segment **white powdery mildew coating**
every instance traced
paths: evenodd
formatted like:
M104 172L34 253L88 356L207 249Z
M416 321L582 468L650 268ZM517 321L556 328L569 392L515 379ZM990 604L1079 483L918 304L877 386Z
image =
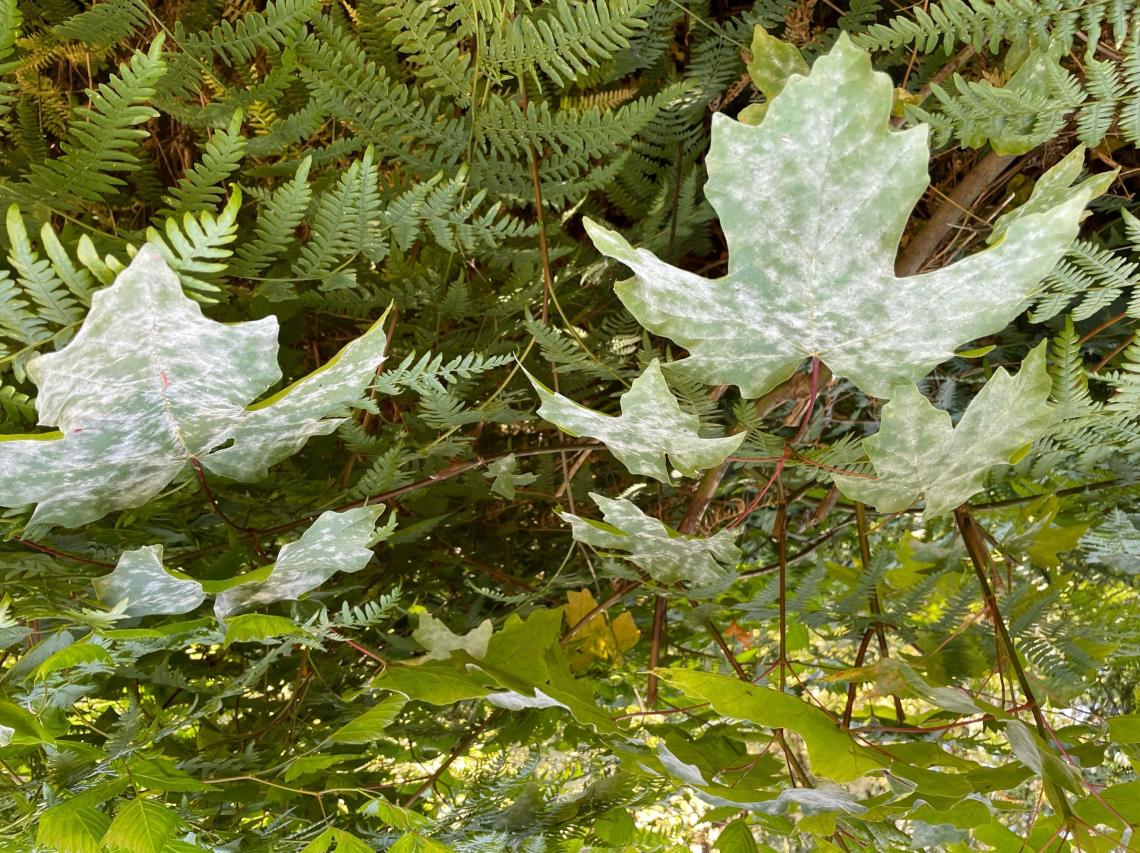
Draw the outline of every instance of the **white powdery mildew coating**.
M344 410L357 400L372 381L375 371L383 363L386 341L381 318L367 332L347 345L325 365L297 382L280 394L247 410L233 433L233 445L210 453L203 461L205 467L217 474L244 481L260 479L265 476L269 467L298 451L310 437L331 433L344 419L328 417Z
M933 406L913 385L899 387L890 402L883 407L880 431L863 442L879 478L873 480L840 475L833 478L841 491L850 498L869 504L882 512L896 512L908 507L921 495L925 495L924 520L947 514L982 489L986 472L998 465L1007 464L1013 453L1038 438L1050 423L1053 410L1047 401L1051 382L1045 366L1045 342L1027 355L1019 372L1012 377L1000 367L971 403L955 428L948 413Z
M637 276L616 286L619 297L643 326L688 348L691 357L677 363L706 384L736 384L747 398L759 396L789 377L804 359L814 356L870 394L888 398L894 385L916 381L963 343L1003 328L1075 238L1082 209L1104 184L1093 180L1057 193L1057 203L1011 221L1002 243L936 272L899 279L893 273L894 256L909 214L928 184L926 128L890 131L891 81L872 70L868 55L842 35L832 52L816 61L809 77L795 76L771 103L760 126L749 126L715 115L705 191L721 221L729 248L729 275L715 281L672 267L646 250L634 250L622 237L587 220L586 227L599 250L632 268Z
M223 325L202 315L200 306L184 295L177 276L153 247L145 245L112 285L94 295L91 309L76 337L63 350L33 358L27 370L39 389L37 404L41 425L58 427L63 436L45 435L0 441L0 506L37 505L29 525L78 527L113 511L142 505L165 487L195 457L217 473L248 481L264 475L268 466L296 451L310 436L335 429L337 421L322 419L343 409L360 395L383 359L384 335L377 327L347 346L331 363L260 406L247 409L248 403L281 378L277 357L277 318ZM218 454L210 451L232 438L235 443Z
M683 580L697 586L712 584L725 576L726 570L721 564L735 564L742 554L734 543L735 533L723 529L711 538L688 537L674 532L658 519L646 515L633 503L625 499L611 499L591 492L590 496L601 510L606 524L619 530L615 532L569 513L561 513L560 517L571 524L573 536L576 540L595 547L628 552L627 559L644 570L658 582L668 584Z
M355 572L364 568L374 554L367 545L375 530L375 523L383 509L382 505L350 509L342 512L326 511L297 540L282 547L268 578L262 582L253 581L230 588L219 593L215 601L214 614L220 619L235 611L267 604L280 600L295 599L320 585L337 572Z
M737 449L745 437L744 433L729 437L705 439L698 435L699 420L697 416L683 413L665 381L658 359L654 359L620 399L621 416L611 416L596 412L548 389L527 374L543 402L537 413L571 435L592 437L604 442L609 449L633 474L653 477L663 482L670 482L669 471L665 464L666 454L673 466L685 476L694 476L701 471L720 465L726 457Z
M100 600L113 608L125 599L128 603L125 614L134 617L187 613L197 608L204 600L206 595L201 585L194 580L177 578L169 573L162 564L162 545L151 545L125 552L121 556L114 570L110 574L93 580L94 588Z

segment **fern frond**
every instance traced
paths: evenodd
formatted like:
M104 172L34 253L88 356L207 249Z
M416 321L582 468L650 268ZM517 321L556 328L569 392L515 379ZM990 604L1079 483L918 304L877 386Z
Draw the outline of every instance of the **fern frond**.
M1021 48L1046 46L1054 41L1065 53L1069 50L1081 21L1081 10L1090 10L1091 16L1084 17L1086 27L1103 17L1103 4L1089 4L1073 0L1062 0L1046 4L1028 0L944 0L940 3L914 7L884 24L874 24L856 38L856 43L871 50L891 50L902 47L913 47L921 53L932 53L940 48L948 53L958 45L968 45L979 51L997 52L1004 42Z
M20 427L36 422L36 409L33 400L27 395L8 385L0 385L0 411L3 415L3 427L14 426Z
M537 77L535 68L540 68L557 86L565 86L585 75L594 67L628 46L630 37L646 25L644 17L654 3L650 0L585 0L576 4L565 0L556 0L528 13L518 15L504 28L493 34L481 63L486 72L493 75L505 73L521 79L525 76Z
M328 114L355 128L361 138L394 159L408 163L422 172L434 173L443 165L457 162L466 147L467 133L463 118L441 119L443 112L438 96L430 102L423 102L404 84L391 78L386 70L369 59L356 41L331 19L322 16L315 21L316 32L299 41L296 47L303 61L300 71L314 101ZM415 149L427 145L429 151L422 154Z
M358 499L363 499L371 495L381 494L410 482L412 478L409 472L403 469L416 459L416 455L407 451L400 440L375 457L367 469L357 480L349 492L349 496Z
M1084 240L1077 240L1042 284L1030 316L1032 322L1042 322L1051 318L1076 301L1072 316L1077 320L1085 319L1115 301L1120 295L1133 287L1140 264L1128 260L1123 254L1102 248Z
M84 312L60 278L55 275L50 261L39 257L28 238L22 215L16 205L11 205L7 211L6 226L10 246L8 258L17 275L18 284L26 295L30 297L37 307L37 315L49 324L56 326L67 326L81 319Z
M91 47L117 45L130 37L150 21L148 11L142 0L103 0L84 11L55 26L52 31L59 38L77 41Z
M73 208L82 202L98 202L126 183L114 173L135 171L139 161L133 149L148 133L136 126L159 114L146 104L155 92L155 85L166 70L162 55L163 35L158 35L146 53L137 50L129 61L119 67L119 74L88 93L92 106L75 108L68 135L60 146L64 155L43 164L33 164L27 184L41 202Z
M175 25L175 39L185 53L203 63L209 63L216 59L230 66L253 62L258 50L265 50L275 55L281 50L292 45L298 40L303 25L316 15L320 5L319 0L268 0L263 11L250 11L234 24L223 20L208 31L187 34L179 23Z
M225 261L232 253L226 246L233 242L237 233L236 221L242 198L240 188L234 187L229 200L218 216L208 211L184 214L181 224L174 218L166 219L163 233L152 227L147 229L147 240L156 245L168 264L178 273L183 286L193 291L200 301L212 302L217 300L209 294L221 293L221 289L211 282L227 269Z
M177 218L185 213L212 210L220 203L224 195L224 183L237 170L245 150L245 140L241 132L242 114L238 109L232 116L226 129L215 132L203 147L201 159L180 179L164 200L170 207L160 211L160 216Z
M391 35L392 45L412 63L415 76L421 79L425 88L441 90L464 106L470 101L470 55L460 49L459 39L466 35L454 16L444 16L436 0L374 0L369 5L369 14L376 14L384 23L384 27Z
M375 258L382 257L384 244L374 224L379 214L378 177L372 149L369 148L362 159L356 161L344 172L334 188L321 194L318 199L310 236L292 267L294 275L300 278L321 278L328 274L339 260L364 252Z
M260 210L253 238L243 242L237 252L231 267L231 274L239 277L257 275L288 249L294 240L294 232L304 217L311 199L311 190L307 180L312 160L307 156L297 170L293 178L275 190Z

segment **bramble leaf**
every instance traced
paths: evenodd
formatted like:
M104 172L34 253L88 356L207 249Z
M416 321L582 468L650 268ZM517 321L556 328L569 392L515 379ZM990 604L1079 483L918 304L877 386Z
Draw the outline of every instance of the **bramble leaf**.
M612 416L596 412L548 389L528 373L528 377L542 400L538 414L571 435L592 437L602 441L631 473L653 477L663 482L671 482L665 458L685 476L694 476L703 470L716 467L742 443L745 433L722 438L701 438L698 433L699 421L698 416L682 412L665 379L658 360L654 359L620 399L622 415Z
M661 678L689 696L705 700L720 714L746 720L768 728L786 728L803 737L814 772L840 782L849 781L883 766L884 762L874 752L858 743L822 710L786 693L744 682L737 678L681 669L660 670Z
M864 446L879 478L867 479L846 475L833 475L836 484L847 497L872 505L881 512L893 513L909 507L921 495L925 495L925 520L948 513L983 488L985 474L993 467L1007 463L1018 450L1036 439L1050 422L1053 408L1046 402L1052 383L1045 366L1045 342L1030 352L1014 377L999 367L967 409L955 428L948 413L933 406L915 386L901 386L883 410L879 433L864 440Z
M591 492L590 497L602 511L605 523L584 519L569 513L560 513L561 517L572 525L573 536L578 541L603 549L628 552L622 556L646 571L659 583L670 584L683 580L697 586L711 584L723 578L727 572L721 564L734 564L742 554L734 543L735 533L722 529L710 538L692 537L674 531L658 519L646 515L633 503L625 499L611 499Z
M360 395L383 358L385 337L378 323L321 369L258 405L245 406L279 379L276 317L225 325L203 316L200 306L184 295L178 279L153 246L144 246L113 285L93 295L91 311L68 347L30 360L27 371L40 389L36 402L41 424L59 426L59 433L6 436L0 442L0 505L14 507L37 503L30 525L78 527L116 510L140 506L153 498L191 462L228 477L250 481L264 475L268 466L297 451L310 436L331 432L340 422L331 418Z
M873 72L868 55L842 34L831 52L817 60L809 76L793 76L769 106L761 125L749 126L717 114L714 118L706 194L719 215L729 248L728 276L714 281L671 266L644 249L634 250L621 236L587 220L586 228L599 250L632 268L636 277L616 285L619 298L643 326L688 348L690 356L677 364L703 383L738 385L745 397L758 397L789 377L805 359L814 357L870 395L889 398L895 385L915 382L965 343L1005 327L1076 236L1081 211L1104 184L1093 178L1071 189L1058 203L1013 220L1000 244L939 270L901 279L893 274L894 255L910 211L927 186L928 134L923 125L899 132L888 129L892 84L886 75Z

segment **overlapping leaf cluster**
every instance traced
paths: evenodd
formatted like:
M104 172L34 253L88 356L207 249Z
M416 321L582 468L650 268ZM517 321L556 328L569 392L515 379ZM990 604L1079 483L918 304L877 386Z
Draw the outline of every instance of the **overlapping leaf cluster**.
M892 849L1119 849L1136 827L1140 630L1136 626L1140 351L1134 342L1133 134L1126 122L1136 33L1127 6L944 3L904 24L877 5L664 3L651 0L270 0L0 2L0 194L7 209L0 274L0 494L4 530L0 641L0 847L17 851L339 851ZM926 116L938 142L1051 143L962 201L990 160L960 148L930 153ZM1079 41L1093 98L1079 109L1034 99ZM940 80L979 100L1002 82L986 57L1008 43L1006 95L990 99L969 140ZM964 205L970 215L916 263L917 238ZM970 42L955 58L904 56L898 45ZM915 110L930 95L946 113Z

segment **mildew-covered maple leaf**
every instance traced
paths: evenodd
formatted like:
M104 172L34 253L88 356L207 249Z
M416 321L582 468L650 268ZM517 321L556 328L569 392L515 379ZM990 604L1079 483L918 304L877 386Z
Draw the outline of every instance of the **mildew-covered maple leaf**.
M738 385L745 397L758 397L789 377L805 359L815 357L870 395L886 398L899 383L914 383L964 343L1004 328L1074 239L1085 204L1105 189L1111 174L1061 188L1027 214L1013 219L998 244L937 271L899 279L893 274L894 257L910 212L927 187L928 135L925 126L895 132L888 127L893 89L887 75L873 72L868 54L841 35L833 50L816 61L809 76L793 76L769 105L761 124L751 127L721 115L714 116L706 195L718 214L729 248L728 274L715 281L671 266L644 249L635 250L621 236L587 220L586 229L600 251L630 267L636 276L617 285L617 295L643 326L684 346L691 355L676 364L702 383Z
M227 325L203 316L200 306L185 296L178 279L154 246L146 245L112 285L94 295L91 309L73 340L61 350L30 360L27 371L39 388L36 404L41 425L58 426L59 432L0 437L0 506L14 507L37 503L30 526L80 526L115 510L140 506L156 495L189 464L244 482L265 476L268 467L296 452L310 437L334 431L339 421L333 417L358 399L384 357L385 336L379 322L317 370L259 404L248 404L282 377L277 361L277 321L275 317Z

